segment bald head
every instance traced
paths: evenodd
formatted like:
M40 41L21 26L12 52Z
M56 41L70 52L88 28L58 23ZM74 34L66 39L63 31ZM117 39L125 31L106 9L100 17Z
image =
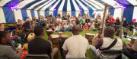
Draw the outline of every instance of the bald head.
M72 28L72 32L74 35L78 35L81 30L81 27L78 25L74 25Z

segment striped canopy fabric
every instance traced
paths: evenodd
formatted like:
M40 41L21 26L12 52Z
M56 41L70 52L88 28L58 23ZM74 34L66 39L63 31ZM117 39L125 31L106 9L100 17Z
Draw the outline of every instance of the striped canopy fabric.
M115 18L118 17L122 17L120 16L128 17L126 18L130 20L129 21L134 18L137 18L136 14L135 13L137 9L137 1L135 0L0 0L0 23L13 23L17 21L19 19L23 20L25 21L28 17L32 19L32 17L40 18L38 17L41 16L46 16L51 15L56 16L60 14L62 16L66 15L77 16L81 15L81 16L86 14L90 16L93 16L95 14L101 14L102 16L104 8L104 3L108 3L106 4L110 5L110 9L109 9L111 16L112 14Z

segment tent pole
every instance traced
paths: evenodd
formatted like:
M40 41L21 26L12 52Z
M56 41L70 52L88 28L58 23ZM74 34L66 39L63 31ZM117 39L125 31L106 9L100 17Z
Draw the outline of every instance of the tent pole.
M121 19L120 30L120 38L123 38L123 30L124 32L123 28L124 18L123 17L124 9L122 7Z
M102 31L101 29L102 33L101 37L104 37L104 32L106 21L107 16L108 14L107 15L109 8L109 7L106 3L105 5L104 3L105 7L103 15L103 19L102 26Z

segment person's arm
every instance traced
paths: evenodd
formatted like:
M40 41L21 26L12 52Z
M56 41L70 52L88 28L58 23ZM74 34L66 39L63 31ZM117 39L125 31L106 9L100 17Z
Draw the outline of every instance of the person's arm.
M97 56L97 49L94 47L96 46L90 45L91 50L92 50L94 55Z
M96 49L99 49L102 45L103 43L103 39L101 38L97 38L96 45L95 44Z
M16 51L15 51L10 47L5 48L8 50L6 51L5 51L8 58L11 59L20 59L19 55L16 54Z
M65 56L68 52L67 41L65 41L62 47L63 48L63 52Z
M48 45L47 45L49 49L48 51L49 53L47 54L51 54L52 52L52 44L49 40L48 43Z

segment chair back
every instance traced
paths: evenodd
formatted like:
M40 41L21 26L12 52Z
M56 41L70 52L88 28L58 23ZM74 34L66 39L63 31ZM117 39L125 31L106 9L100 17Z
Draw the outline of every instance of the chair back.
M46 54L28 54L26 57L26 59L50 59L48 55Z

